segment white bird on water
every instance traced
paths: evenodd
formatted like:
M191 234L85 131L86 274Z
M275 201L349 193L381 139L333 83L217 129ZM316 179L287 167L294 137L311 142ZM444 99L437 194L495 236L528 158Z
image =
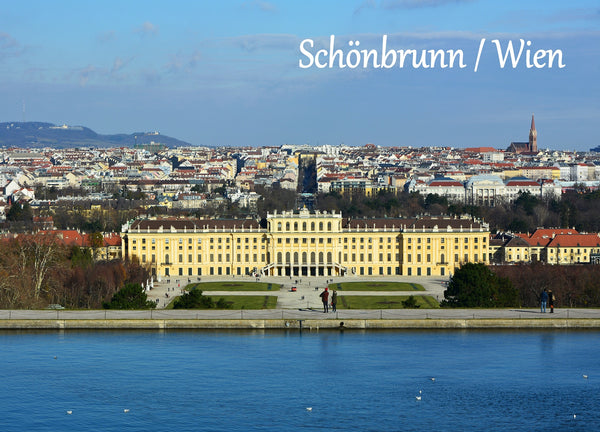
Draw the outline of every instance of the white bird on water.
M431 381L435 382L435 378L433 377L432 376Z
M131 410L129 409L124 409L123 412L125 413L127 413Z
M72 410L68 410L65 412L69 415L73 414L72 413Z
M307 406L306 411L310 411L308 412L312 411L312 407L308 407Z
M586 379L588 379L588 375L584 374L583 373L583 378Z
M422 397L420 396L416 396L416 400L419 401L420 401Z

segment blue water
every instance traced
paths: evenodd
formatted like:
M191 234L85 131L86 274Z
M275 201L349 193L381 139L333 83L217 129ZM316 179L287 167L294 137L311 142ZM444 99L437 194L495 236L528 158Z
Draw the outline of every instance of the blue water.
M0 431L347 431L465 431L600 430L600 331L474 331L306 332L132 332L0 332Z

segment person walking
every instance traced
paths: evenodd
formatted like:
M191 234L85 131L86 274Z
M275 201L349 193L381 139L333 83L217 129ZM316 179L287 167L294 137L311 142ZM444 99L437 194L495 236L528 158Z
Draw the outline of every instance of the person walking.
M550 289L548 292L548 305L550 310L550 314L554 312L554 302L555 298L553 293Z
M337 302L337 292L336 290L332 290L331 298L331 302L332 312L336 312Z
M324 313L327 313L328 311L328 305L329 295L328 288L325 288L323 292L322 291L320 295L323 305L324 309Z
M547 290L546 291L545 287L541 294L540 301L541 299L541 313L546 313L546 307L548 299L549 298Z

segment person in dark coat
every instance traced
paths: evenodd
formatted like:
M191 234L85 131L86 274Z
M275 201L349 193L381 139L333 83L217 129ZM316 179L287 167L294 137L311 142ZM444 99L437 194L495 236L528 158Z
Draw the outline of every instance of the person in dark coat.
M331 299L332 312L336 312L337 302L337 292L336 290L332 290Z
M547 302L549 297L546 289L545 288L541 294L540 301L541 299L541 313L545 313L546 312L546 308Z
M325 288L323 292L320 294L320 298L321 297L324 309L324 313L327 313L328 311L328 305L329 295L328 288Z

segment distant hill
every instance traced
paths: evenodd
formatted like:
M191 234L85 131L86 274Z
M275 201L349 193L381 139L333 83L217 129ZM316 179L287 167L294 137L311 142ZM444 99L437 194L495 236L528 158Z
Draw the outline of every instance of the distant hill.
M38 122L6 122L0 124L0 146L28 148L49 147L57 148L78 147L132 147L136 145L150 144L152 141L156 144L162 144L168 147L188 146L192 144L155 132L142 132L126 134L101 135L86 127L80 126L55 125L50 123Z

